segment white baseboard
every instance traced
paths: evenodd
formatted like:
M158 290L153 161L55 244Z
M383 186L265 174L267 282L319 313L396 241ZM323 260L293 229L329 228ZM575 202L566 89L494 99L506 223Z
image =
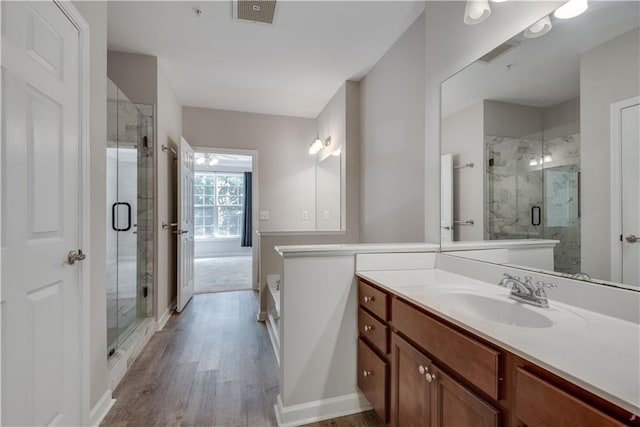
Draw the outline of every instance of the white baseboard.
M94 407L90 410L89 417L89 422L90 426L98 426L103 420L116 401L116 400L112 398L112 390L108 389Z
M170 307L165 310L165 311L160 317L157 323L157 331L158 331L162 330L170 318L173 311L172 307L170 305Z
M156 321L152 317L148 317L143 320L129 336L108 359L108 374L107 372L108 387L112 390L114 390L132 365L158 328Z
M292 427L321 421L367 411L371 409L371 405L360 392L337 397L295 405L284 407L280 395L277 398L277 403L274 407L277 422L279 427Z
M265 311L259 311L257 315L257 321L263 322L267 320L267 312Z
M280 366L279 353L279 339L278 332L276 328L274 319L270 314L265 322L272 347L274 351L275 357L279 367Z

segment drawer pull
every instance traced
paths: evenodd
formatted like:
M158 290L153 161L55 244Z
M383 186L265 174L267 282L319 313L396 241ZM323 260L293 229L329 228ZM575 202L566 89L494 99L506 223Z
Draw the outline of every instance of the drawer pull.
M373 375L373 371L368 371L364 370L362 374L364 378L368 378L368 377Z
M366 332L373 331L374 327L369 325L364 325L363 329L365 333Z
M437 375L433 374L426 373L425 375L425 379L426 379L428 383L432 383L432 382L436 381L436 376Z
M428 367L421 365L419 365L418 370L421 375L423 375L428 372Z
M372 296L368 297L370 296L365 296L363 299L364 303L374 302L372 301L374 301L374 297Z

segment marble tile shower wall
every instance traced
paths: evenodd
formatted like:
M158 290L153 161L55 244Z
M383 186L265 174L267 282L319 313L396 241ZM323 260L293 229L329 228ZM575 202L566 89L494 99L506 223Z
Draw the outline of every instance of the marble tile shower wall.
M490 136L486 137L486 222L485 238L493 240L527 238L542 238L559 240L561 242L556 246L554 262L556 271L574 274L580 271L580 219L578 187L580 164L580 134L573 134L545 141L541 138L515 138ZM532 217L532 207L540 207L541 222L538 226L538 212ZM541 161L546 156L552 156L545 164Z
M492 240L530 238L541 238L541 230L539 226L532 225L531 216L531 207L542 205L542 174L540 169L530 168L529 163L532 158L538 159L542 152L542 139L533 139L486 136L486 223L485 238Z

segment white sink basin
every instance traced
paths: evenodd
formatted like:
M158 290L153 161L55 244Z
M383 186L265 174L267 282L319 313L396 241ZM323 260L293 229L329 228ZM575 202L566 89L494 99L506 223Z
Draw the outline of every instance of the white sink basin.
M447 310L468 316L487 320L493 322L512 326L530 328L549 328L555 323L549 318L543 314L530 308L523 304L509 299L505 296L487 296L473 293L461 292L451 292L438 295L437 300L440 305Z

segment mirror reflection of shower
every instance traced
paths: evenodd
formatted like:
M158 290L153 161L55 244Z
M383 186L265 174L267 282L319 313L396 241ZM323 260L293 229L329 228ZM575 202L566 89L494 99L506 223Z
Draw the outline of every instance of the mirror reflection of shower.
M152 314L151 295L153 287L153 182L153 105L133 104L112 81L108 79L107 130L107 205L107 345L109 356L116 352L142 319Z

